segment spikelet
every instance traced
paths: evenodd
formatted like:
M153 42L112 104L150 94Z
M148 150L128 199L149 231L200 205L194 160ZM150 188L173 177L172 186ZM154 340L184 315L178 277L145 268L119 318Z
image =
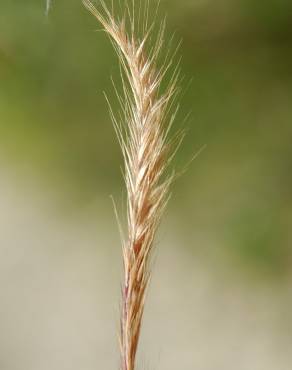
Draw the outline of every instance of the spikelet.
M122 289L121 319L120 324L121 370L134 370L137 350L144 307L145 295L150 275L150 257L156 231L169 196L169 188L173 179L173 174L168 175L165 172L171 160L182 137L177 135L171 142L167 138L170 127L174 119L176 109L172 109L178 77L177 67L171 76L166 87L162 93L161 84L172 62L172 58L167 57L159 69L157 65L159 54L164 47L164 37L165 21L161 24L154 44L150 39L153 29L154 23L148 24L148 0L143 13L143 22L137 25L137 17L140 17L141 9L135 11L135 0L130 6L125 2L125 15L121 18L115 17L113 9L109 10L104 1L100 0L98 9L88 0L83 0L85 7L97 18L112 41L122 66L123 72L123 95L120 99L123 112L123 120L122 124L117 120L111 110L112 117L123 154L125 165L124 174L127 192L127 220L128 224L127 237L123 244L124 278Z

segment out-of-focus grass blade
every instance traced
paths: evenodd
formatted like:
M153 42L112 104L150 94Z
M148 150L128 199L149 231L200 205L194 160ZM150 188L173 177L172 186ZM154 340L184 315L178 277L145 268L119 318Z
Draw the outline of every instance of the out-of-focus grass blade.
M46 16L48 16L51 6L51 0L46 0L46 11L45 12Z

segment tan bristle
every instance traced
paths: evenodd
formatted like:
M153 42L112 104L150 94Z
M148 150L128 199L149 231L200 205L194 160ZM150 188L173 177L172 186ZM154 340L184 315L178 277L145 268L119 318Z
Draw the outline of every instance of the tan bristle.
M126 77L123 81L124 94L121 98L124 117L124 121L121 125L112 113L112 117L122 150L125 164L125 180L127 192L127 218L128 224L127 237L123 244L124 276L122 292L120 345L121 349L121 370L134 370L145 300L145 296L150 274L150 257L156 231L169 196L169 188L173 179L173 174L167 174L166 170L176 149L171 144L174 140L169 141L167 136L175 114L169 114L176 91L177 71L175 71L163 93L161 93L161 83L171 63L166 61L159 69L157 66L158 56L164 45L164 21L162 24L155 43L148 49L152 50L147 53L147 42L154 24L147 25L148 8L143 17L143 25L137 25L135 11L125 3L125 16L121 19L117 19L102 0L99 1L100 11L88 0L83 0L84 5L97 19L111 38L113 42ZM138 27L143 36L137 35L136 31ZM169 152L172 147L173 153Z

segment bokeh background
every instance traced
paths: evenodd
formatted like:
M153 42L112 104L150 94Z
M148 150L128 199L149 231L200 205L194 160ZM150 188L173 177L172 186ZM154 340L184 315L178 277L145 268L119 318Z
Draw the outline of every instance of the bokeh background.
M167 13L169 38L175 31L175 40L183 42L179 52L183 81L180 112L174 129L187 128L187 135L174 163L180 170L201 147L205 148L174 185L172 198L157 240L153 277L149 292L139 355L139 369L184 370L286 370L292 369L292 252L291 248L292 228L292 2L287 0L162 0L159 17ZM117 337L120 281L122 275L120 242L111 199L112 195L122 212L125 197L121 172L122 159L103 94L114 96L110 78L118 79L119 67L111 45L102 32L95 32L99 27L78 0L53 0L49 16L45 16L45 0L1 0L0 9L0 358L0 368L4 370L69 370L118 369Z

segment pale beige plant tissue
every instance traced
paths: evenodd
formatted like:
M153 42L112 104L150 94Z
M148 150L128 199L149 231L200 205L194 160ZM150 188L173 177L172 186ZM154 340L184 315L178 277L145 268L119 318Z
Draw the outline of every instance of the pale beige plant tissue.
M162 91L161 84L172 63L172 58L167 57L160 67L157 66L160 53L164 50L164 38L165 22L160 23L158 34L153 42L153 31L155 27L155 21L149 22L149 2L139 3L139 8L135 9L135 3L124 2L124 12L122 17L116 16L113 7L109 8L103 1L98 1L98 9L88 0L83 0L84 5L97 18L112 41L122 66L123 93L119 97L123 112L123 122L117 119L111 110L111 114L121 147L125 165L124 174L127 192L127 217L128 227L126 236L123 241L124 278L122 290L120 341L122 370L134 370L145 300L145 295L150 275L150 257L156 231L169 196L169 189L174 176L165 172L168 167L182 136L177 134L172 140L168 139L169 130L174 120L176 109L172 109L174 98L177 92L178 72L176 68L172 74L166 87Z

